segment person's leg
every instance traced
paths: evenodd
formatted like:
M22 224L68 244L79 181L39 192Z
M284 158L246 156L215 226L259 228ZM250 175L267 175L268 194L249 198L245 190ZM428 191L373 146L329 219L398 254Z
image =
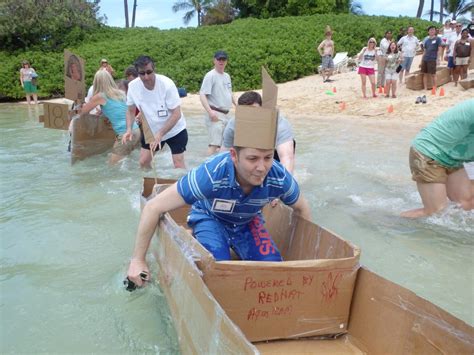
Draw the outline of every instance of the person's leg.
M406 211L401 214L402 217L411 218L417 218L429 216L442 210L447 206L447 194L446 185L442 183L425 183L417 182L417 188L423 203L423 208Z
M150 169L151 167L152 156L149 149L147 149L141 148L140 152L139 163L141 168L144 169Z
M392 80L386 80L385 83L385 93L386 97L389 97L390 96L390 92L391 88Z
M185 166L184 153L179 153L181 154L172 154L172 158L173 162L175 168L181 168L185 169Z
M360 74L361 80L361 87L363 96L364 98L368 97L366 95L366 75L364 74Z
M372 97L377 97L376 90L375 75L369 75L369 80L371 85Z
M31 102L31 97L30 93L26 93L25 95L26 97L27 103L30 104Z
M396 79L391 81L392 93L392 97L395 98L396 98L397 85L397 81Z
M468 65L460 65L460 76L461 80L467 78L468 69Z
M193 234L196 238L214 257L217 261L224 260L231 260L230 249L228 241L229 237L228 232L220 222L204 213L192 211L188 220L188 224L193 230Z
M264 222L261 216L257 215L252 219L248 225L230 235L229 243L238 256L243 260L258 261L282 261L281 254L273 241L269 233L265 227Z
M33 95L34 103L37 104L38 104L38 98L36 93L34 94Z
M108 162L110 166L111 165L115 165L116 164L124 158L125 157L117 154L111 153L111 155Z
M437 80L436 76L437 78L436 74L430 74L431 76L432 84L432 88L435 88L436 91L437 85Z
M474 209L474 196L471 185L472 183L467 174L464 168L462 168L453 173L449 174L446 186L447 190L447 195L450 200L454 202L459 203L464 210L470 210Z

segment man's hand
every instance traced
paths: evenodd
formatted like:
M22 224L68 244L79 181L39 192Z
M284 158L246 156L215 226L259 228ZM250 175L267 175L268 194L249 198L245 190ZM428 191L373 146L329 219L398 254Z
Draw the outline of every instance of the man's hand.
M161 133L157 133L155 136L155 138L154 142L150 143L150 147L151 151L155 151L157 147L161 150L161 143L162 137Z
M132 134L131 130L127 130L127 131L124 135L123 133L122 140L122 144L126 144L128 142L126 141L131 141L132 139L133 134Z
M132 258L131 262L130 263L127 275L128 279L134 283L139 287L143 286L143 284L147 281L149 281L149 274L150 274L148 266L145 260L138 259ZM146 276L145 280L143 280L140 274L142 273L147 275Z
M216 122L219 121L219 120L217 112L211 109L209 113L209 116L212 122Z

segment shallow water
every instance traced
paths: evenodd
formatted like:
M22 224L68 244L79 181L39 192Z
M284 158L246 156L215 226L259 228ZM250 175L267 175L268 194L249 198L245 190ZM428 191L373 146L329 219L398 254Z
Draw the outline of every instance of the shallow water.
M137 167L137 151L117 167L107 168L105 154L90 158L71 167L66 149L68 137L65 131L45 129L37 122L38 111L23 105L0 105L0 190L2 203L0 211L1 231L1 330L0 349L2 353L75 352L118 353L179 353L176 336L164 297L157 285L132 293L123 291L122 281L131 252L139 216L139 193L143 174ZM474 324L473 296L474 292L474 215L451 207L443 215L417 221L404 220L396 216L400 211L420 205L415 186L410 180L407 159L409 143L420 127L374 121L360 122L338 119L326 120L292 119L297 138L296 176L312 207L314 220L361 247L363 264L384 276L407 287L469 323ZM190 139L186 159L189 167L196 166L205 156L205 129L199 116L187 120ZM184 172L172 170L168 150L157 158L159 176L176 177Z

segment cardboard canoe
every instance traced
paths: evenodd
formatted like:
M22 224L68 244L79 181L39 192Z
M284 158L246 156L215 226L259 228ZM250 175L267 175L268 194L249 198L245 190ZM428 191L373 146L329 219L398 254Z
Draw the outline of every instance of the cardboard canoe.
M406 88L413 90L424 90L423 81L423 75L421 71L417 71L406 77ZM438 88L439 87L449 82L450 80L450 72L448 68L444 67L437 67L436 78ZM431 77L428 77L427 88L431 89L433 84L432 83Z
M72 120L71 137L71 164L91 156L103 153L112 148L115 141L115 134L109 121L104 116L100 116L88 114L75 115Z
M471 75L464 79L459 81L460 86L464 88L466 90L471 89L469 88L474 88L474 74Z
M233 290L220 290L221 294L227 292L228 301L215 298L215 290L206 283L207 266L211 267L220 263L220 279L235 278L231 273L226 273L225 269L235 263L235 267L243 267L243 261L214 262L212 257L189 233L185 228L187 208L182 208L163 215L151 244L151 249L160 267L158 275L161 287L167 299L178 335L180 346L183 354L292 354L300 353L311 354L440 354L445 353L470 354L474 353L474 331L472 327L410 291L364 268L357 269L355 288L350 300L349 325L336 334L328 337L305 337L309 334L296 332L288 339L253 342L249 339L259 332L257 320L252 328L241 328L233 318L240 311L248 316L247 309L242 308L241 294L235 294ZM347 253L346 249L359 250L335 236L327 235L325 242L318 245L323 259L314 260L333 267L337 266L337 253ZM270 224L283 225L289 222L298 224L290 214L290 210L282 207L275 214L273 209L267 216L274 214L273 220L267 223L268 229L279 228ZM306 305L309 313L312 308L324 313L328 307L327 303L320 303L317 298L328 289L328 282L319 286L313 300ZM279 263L281 268L275 267L276 276L270 278L270 285L264 280L259 286L281 286L278 273L287 268L284 264L298 261ZM141 201L143 207L153 190L154 179L145 180ZM310 323L315 329L329 319L303 316L298 321ZM272 321L288 329L283 320L275 317ZM323 233L324 229L314 225L313 229ZM332 249L335 253L332 261L328 256ZM242 276L246 280L249 276L244 269ZM267 268L268 263L253 262ZM298 238L287 237L295 243ZM342 263L347 262L347 258L341 258ZM308 260L300 260L303 266ZM306 246L307 241L299 245ZM301 255L306 252L300 249Z

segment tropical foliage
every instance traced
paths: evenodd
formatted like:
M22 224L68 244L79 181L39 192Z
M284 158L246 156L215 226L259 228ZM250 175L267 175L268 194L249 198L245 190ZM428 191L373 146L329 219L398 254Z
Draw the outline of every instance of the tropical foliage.
M53 0L1 0L0 5L0 49L14 50L38 47L51 50L56 50L68 45L76 44L83 39L86 32L97 29L106 18L98 16L99 6L99 0L90 1L80 0L75 1Z
M281 82L292 80L315 73L321 58L314 49L323 39L325 26L329 24L334 31L335 48L337 52L349 52L349 56L357 54L371 36L381 39L386 30L414 25L416 32L424 35L428 22L420 19L366 16L358 16L347 14L273 18L265 20L253 19L240 19L226 25L206 26L195 28L160 30L153 28L133 28L125 29L105 27L85 35L84 41L80 44L68 47L68 49L84 58L86 62L86 81L90 86L100 58L106 57L117 72L118 77L140 54L147 54L156 59L156 71L172 78L178 86L185 86L189 92L198 91L203 77L212 66L212 56L217 49L227 50L229 57L228 72L232 75L234 90L245 90L260 87L260 66L265 65L275 80ZM12 98L22 98L23 94L18 80L20 64L23 59L28 59L39 74L40 92L42 96L61 95L63 91L63 52L30 50L16 53L0 52L0 96Z

